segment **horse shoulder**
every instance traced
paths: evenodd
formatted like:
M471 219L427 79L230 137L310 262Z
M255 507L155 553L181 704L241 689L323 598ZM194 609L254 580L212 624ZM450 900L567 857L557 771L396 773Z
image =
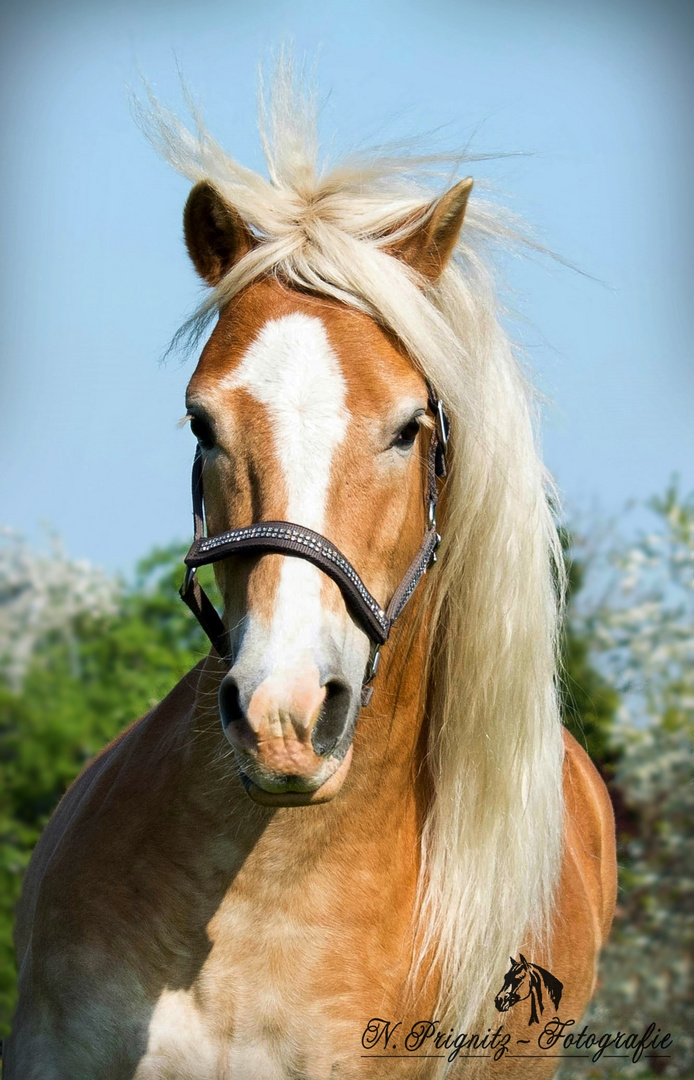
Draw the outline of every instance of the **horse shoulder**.
M166 773L164 763L169 748L181 743L198 684L198 667L187 674L156 708L129 726L86 766L61 799L36 848L26 874L17 914L16 944L19 972L19 997L11 1036L6 1044L6 1075L25 1078L80 1076L92 1080L110 1070L112 1077L130 1076L147 1040L142 1023L148 1004L136 972L113 963L104 967L104 950L99 943L110 931L108 926L92 926L99 913L92 902L100 887L99 866L112 868L103 879L111 887L118 879L118 844L138 818L138 790L130 783L134 772L140 774L139 787L147 783L146 769ZM114 1013L120 1017L118 1026L109 1022Z
M100 805L118 779L122 763L129 757L137 745L147 741L148 730L158 718L183 713L192 702L197 681L196 674L202 664L198 666L181 679L164 700L148 713L133 722L121 732L89 762L65 792L37 843L24 877L20 899L17 906L14 938L18 967L20 968L30 940L42 886L48 869L58 849L70 844L71 836L79 823L87 818L94 807Z
M567 854L574 862L582 878L590 899L601 945L605 943L609 934L615 909L617 888L617 869L614 814L606 785L586 752L568 731L564 729L564 788Z

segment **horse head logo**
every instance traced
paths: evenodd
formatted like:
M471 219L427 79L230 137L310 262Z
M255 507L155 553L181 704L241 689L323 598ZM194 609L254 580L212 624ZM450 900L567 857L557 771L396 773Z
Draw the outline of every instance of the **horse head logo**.
M546 991L553 1005L557 1008L562 998L563 984L547 970L526 960L523 954L519 954L519 961L510 956L511 968L506 972L502 987L495 998L495 1006L499 1012L507 1012L520 1001L530 998L531 1006L529 1025L539 1022L539 1016L544 1010L543 992Z

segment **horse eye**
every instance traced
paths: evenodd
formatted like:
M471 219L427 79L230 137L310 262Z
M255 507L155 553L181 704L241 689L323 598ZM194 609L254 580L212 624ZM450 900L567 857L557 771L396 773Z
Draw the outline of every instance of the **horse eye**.
M420 428L420 422L417 418L413 418L400 431L392 444L400 449L409 449L414 443Z
M211 449L214 445L214 436L210 424L200 416L195 415L191 417L190 425L192 433L197 439L203 449Z

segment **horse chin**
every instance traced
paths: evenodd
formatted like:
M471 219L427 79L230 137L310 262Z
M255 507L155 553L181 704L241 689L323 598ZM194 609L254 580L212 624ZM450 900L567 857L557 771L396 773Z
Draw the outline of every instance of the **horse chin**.
M345 756L329 777L313 790L301 791L288 791L267 790L251 779L241 770L240 775L245 790L250 799L257 804L268 807L288 807L317 805L331 801L340 791L351 765L353 748L351 744Z

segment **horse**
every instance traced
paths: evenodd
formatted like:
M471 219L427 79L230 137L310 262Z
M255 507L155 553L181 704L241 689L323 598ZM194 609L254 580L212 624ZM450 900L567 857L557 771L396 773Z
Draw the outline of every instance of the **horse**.
M556 686L563 561L535 436L533 399L502 322L488 246L513 232L498 210L471 196L470 178L433 189L431 161L375 152L328 167L317 163L312 99L282 65L261 122L269 177L253 173L224 152L199 121L193 133L154 101L143 121L158 150L193 184L183 213L186 249L208 292L180 333L191 342L213 325L187 389L187 418L197 444L194 475L195 531L183 592L214 644L152 711L128 727L88 765L58 804L27 869L15 925L20 994L5 1058L5 1080L264 1080L517 1075L517 1066L484 1054L452 1061L405 1036L426 1018L428 1029L485 1032L508 955L522 949L562 978L566 1014L578 1019L594 990L598 954L609 932L615 899L614 821L606 788L585 752L562 727ZM194 571L211 561L223 603L221 616L199 587ZM538 1080L553 1075L556 1062L535 1054L522 1074ZM523 1034L522 1019L511 1016L505 1032Z
M541 1015L544 1011L543 989L545 989L554 1007L558 1008L562 996L563 984L547 970L527 961L521 952L518 962L510 956L511 966L505 975L502 987L495 999L495 1007L500 1012L505 1012L521 1001L530 998L531 1006L528 1027L539 1022L538 1008ZM522 988L525 992L521 993Z

